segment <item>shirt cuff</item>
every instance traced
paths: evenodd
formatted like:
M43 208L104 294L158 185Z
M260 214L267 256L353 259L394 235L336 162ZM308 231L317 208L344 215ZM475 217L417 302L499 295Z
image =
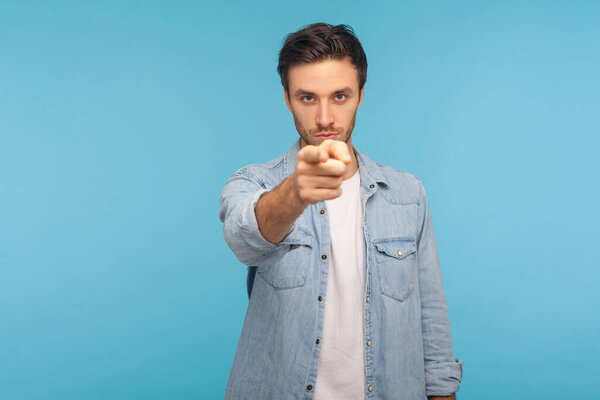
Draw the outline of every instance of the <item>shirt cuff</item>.
M428 365L425 366L426 382L426 392L427 396L448 396L458 391L462 379L463 361L459 359L455 359L454 362L445 362Z

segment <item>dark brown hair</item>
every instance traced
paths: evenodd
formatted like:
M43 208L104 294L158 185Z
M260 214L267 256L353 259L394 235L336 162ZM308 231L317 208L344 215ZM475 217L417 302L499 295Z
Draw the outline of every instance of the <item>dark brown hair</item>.
M290 68L297 65L322 61L330 58L340 60L348 57L351 63L357 71L359 86L359 91L365 86L367 74L367 58L360 42L351 27L343 24L334 26L326 23L315 23L303 27L297 31L286 35L284 42L279 54L279 61L277 69L283 86L289 96L288 73Z

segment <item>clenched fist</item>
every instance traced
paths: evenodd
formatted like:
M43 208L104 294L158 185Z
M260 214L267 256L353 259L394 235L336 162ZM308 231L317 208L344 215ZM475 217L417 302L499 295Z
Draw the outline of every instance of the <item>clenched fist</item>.
M326 200L334 199L340 196L342 192L341 186L347 167L352 161L348 146L345 142L327 139L318 146L308 145L304 146L298 153L297 164L295 175L295 184L298 197L303 203L314 204Z

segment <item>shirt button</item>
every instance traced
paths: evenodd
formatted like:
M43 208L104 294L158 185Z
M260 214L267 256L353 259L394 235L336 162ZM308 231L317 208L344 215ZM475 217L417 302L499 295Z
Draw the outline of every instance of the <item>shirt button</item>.
M368 391L371 392L373 389L372 385L369 385L368 387Z
M374 183L373 185L372 183L369 187L372 189L375 187Z
M315 342L317 345L320 344L320 339L317 338Z
M369 303L370 302L370 298L368 295L366 298L366 302Z
M318 296L318 301L321 302L322 300L322 296Z
M371 340L367 340L367 346L370 346L371 344Z
M397 253L398 256L402 256L402 254L403 254L401 250L398 250Z
M308 391L312 390L312 385L308 385L307 388L307 390L310 390Z
M325 214L325 210L323 209L321 209L320 212L321 215Z
M320 257L324 260L326 260L327 259L327 255L324 254Z

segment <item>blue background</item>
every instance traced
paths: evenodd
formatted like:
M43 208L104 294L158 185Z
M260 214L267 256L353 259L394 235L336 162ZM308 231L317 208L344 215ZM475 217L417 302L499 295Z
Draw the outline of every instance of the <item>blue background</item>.
M365 96L354 134L354 143L371 158L421 177L427 190L439 248L456 355L466 361L460 399L598 399L600 303L598 152L600 123L600 3L594 2L367 2L330 1L272 2L4 2L0 2L0 399L222 399L246 309L245 271L223 241L218 199L225 180L239 167L280 156L297 137L276 72L277 54L285 34L311 22L347 23L354 27L366 51L369 65Z

